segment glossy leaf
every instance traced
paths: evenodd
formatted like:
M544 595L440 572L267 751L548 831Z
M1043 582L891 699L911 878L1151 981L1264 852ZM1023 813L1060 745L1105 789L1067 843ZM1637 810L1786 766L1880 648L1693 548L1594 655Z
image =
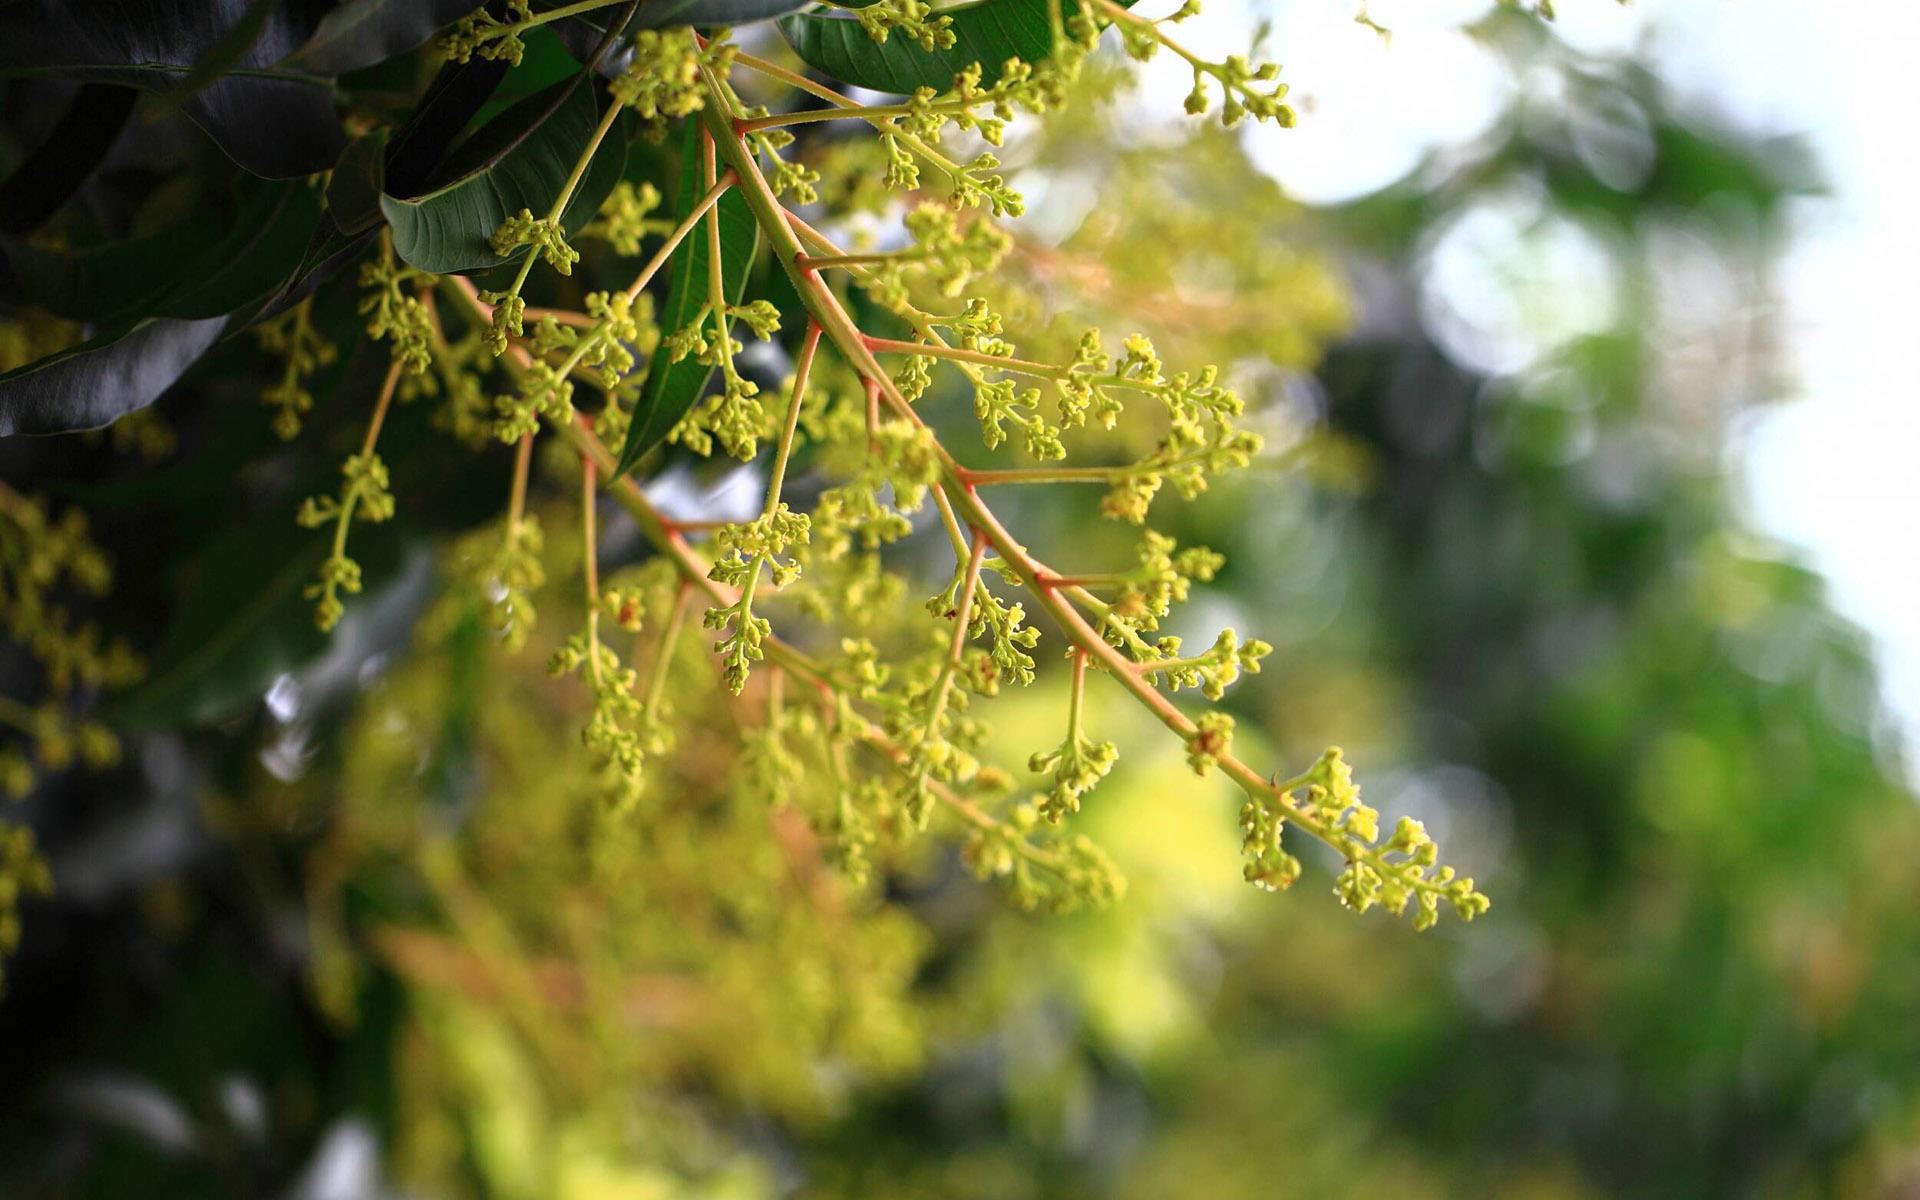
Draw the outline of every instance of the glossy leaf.
M227 326L225 317L193 321L157 318L119 324L78 345L0 375L0 436L61 433L102 427L158 399L215 341Z
M689 25L702 28L749 25L798 11L813 0L645 0L632 17L632 29L654 29ZM574 59L582 63L590 61L598 45L620 10L610 8L590 11L547 26ZM616 75L625 66L626 56L617 53L607 55L597 69L604 75Z
M265 33L266 27L279 8L281 0L247 0L245 9L223 34L199 53L188 70L174 86L161 94L156 108L163 112L175 111L219 78L247 65L247 57Z
M499 88L509 69L506 62L476 58L464 63L449 63L442 67L406 121L394 131L387 144L382 186L386 194L406 199L425 191L456 140Z
M314 74L338 74L360 69L421 46L441 28L480 6L478 0L347 0L321 17L305 44L277 65Z
M663 347L654 352L615 473L628 473L645 453L661 443L703 394L715 368L688 358L672 363ZM661 331L671 333L687 326L710 297L709 236L704 219L683 241L671 265L668 292L659 320ZM759 231L746 200L735 190L728 190L715 206L719 222L723 289L727 303L739 304L758 245ZM701 186L699 122L687 121L680 160L683 165L675 212L683 216L693 208L706 190Z
M64 316L106 324L129 318L164 316L196 319L222 316L279 286L298 262L319 220L320 203L315 191L303 184L262 182L243 178L239 201L232 211L201 214L183 225L143 238L73 251L52 251L17 243L0 244L25 299Z
M488 269L508 260L494 252L489 239L504 220L524 208L541 215L549 209L588 143L599 118L593 90L577 77L519 103L483 128L453 155L454 180L413 199L382 195L380 206L391 226L395 252L412 266L438 274ZM598 209L625 169L626 140L622 121L604 139L561 219L569 233L584 225Z
M57 433L99 427L153 402L228 329L239 325L229 314L281 291L301 265L320 222L319 198L311 188L297 184L252 185L236 216L217 227L205 221L155 237L78 252L57 253L14 245L5 248L22 294L51 309L85 317L97 323L93 338L0 375L0 435Z
M520 62L513 65L480 112L481 123L489 121L519 101L578 75L605 37L604 30L586 25L576 18L534 28L523 35L524 48ZM602 66L618 56L609 53L603 57ZM615 69L601 74L619 74Z
M290 5L275 6L250 35L244 31L251 0L93 0L85 4L48 0L15 0L0 5L0 76L33 76L121 84L160 94L179 94L204 57L232 52L237 28L246 45L232 69L186 98L181 109L237 163L257 175L291 179L324 170L336 160L345 144L328 79L272 68L306 39Z
M1047 0L985 0L976 4L944 10L956 39L952 48L930 51L896 32L883 43L874 42L855 17L832 9L802 12L780 18L776 24L797 55L810 66L839 81L888 93L909 94L924 86L943 92L951 87L955 75L976 61L981 65L983 86L997 82L1009 57L1035 63L1051 55L1054 43Z
M236 311L230 320L229 332L234 332L273 317L303 299L341 268L357 259L377 234L377 229L368 229L351 235L335 229L330 220L323 220L315 231L299 265L288 279L271 294Z

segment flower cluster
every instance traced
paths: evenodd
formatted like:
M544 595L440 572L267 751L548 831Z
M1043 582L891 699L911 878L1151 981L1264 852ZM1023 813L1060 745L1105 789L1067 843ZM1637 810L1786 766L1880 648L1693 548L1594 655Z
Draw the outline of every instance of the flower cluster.
M124 687L139 678L144 666L125 641L107 639L98 624L80 619L62 594L105 595L112 575L105 558L90 538L84 514L71 508L55 519L41 500L20 495L0 484L0 626L43 673L50 694L38 706L0 695L0 725L22 740L0 745L0 796L23 797L33 788L36 767L60 771L78 761L94 768L112 764L119 756L118 741L104 725L71 715L68 698L79 689Z
M942 297L957 297L977 275L989 274L998 266L1012 245L1010 236L986 218L962 222L956 209L946 204L922 203L909 212L904 222L914 248L877 257L867 281L868 288L878 301L896 310L908 306L912 280L917 276L924 277Z
M1045 61L967 65L944 91L924 87L896 103L862 104L684 26L620 34L631 53L606 88L615 102L554 195L510 214L489 234L508 284L439 277L400 264L387 237L359 272L367 334L391 344L391 370L360 451L345 460L339 490L303 503L300 524L333 532L309 595L322 629L334 627L363 576L346 547L352 522L389 520L395 505L377 436L392 397L444 396L434 420L462 440L517 446L506 519L463 539L452 552L462 620L516 651L531 642L550 573L580 568L583 628L552 651L551 670L584 683L586 755L621 805L639 803L647 774L678 766L667 683L708 670L719 686L679 691L685 719L735 731L724 803L751 797L858 887L889 871L936 815L964 832L964 862L1027 908L1111 903L1124 887L1112 863L1082 836L1057 829L1117 766L1118 748L1085 728L1087 681L1128 692L1174 733L1196 775L1218 772L1249 791L1242 817L1249 880L1285 888L1302 870L1281 839L1290 821L1343 857L1335 891L1355 911L1379 905L1428 926L1444 903L1471 918L1487 901L1445 866L1417 822L1402 821L1385 842L1337 750L1292 781L1268 785L1233 752L1234 718L1200 705L1259 668L1273 647L1228 628L1197 655L1160 630L1174 608L1223 569L1221 555L1146 529L1131 566L1081 575L1057 573L988 506L999 485L1095 483L1103 515L1139 526L1165 491L1191 499L1262 451L1227 375L1213 365L1174 371L1144 333L1104 342L1096 321L991 285L1016 246L996 220L1024 209L994 153L953 150L955 139L998 147L1017 116L1057 111L1107 28L1134 59L1173 52L1195 73L1188 111L1292 123L1276 66L1195 57L1166 32L1198 6L1152 21L1111 0L1077 0L1046 13L1055 48ZM766 503L751 521L668 518L633 480L612 479L624 432L671 413L674 454L754 460L771 444ZM565 218L599 146L679 120L700 122L696 171L707 207L664 221L658 187L626 180L586 222ZM1059 741L1030 755L1031 791L1000 766L987 720L1004 691L1037 681L1040 657L1070 664L1069 714ZM310 379L334 357L305 302L257 335L284 366L265 398L284 437L311 411ZM34 639L55 682L117 678L96 643L30 610L38 598L0 595L15 639ZM525 32L567 14L516 0L457 22L439 43L449 59L521 60ZM878 0L856 16L871 37L952 50L955 16L923 0ZM44 761L106 757L106 744L53 707L0 717L26 729ZM598 581L600 480L651 544L650 557ZM539 514L546 473L579 482L580 552L547 547ZM583 234L628 257L661 233L674 242L622 290L608 290L572 240ZM744 104L728 79L747 67L811 92L828 106L778 114ZM722 261L723 224L745 210L789 285L768 286L764 263ZM736 322L764 342L783 335L796 378L763 397ZM714 387L640 410L664 381L642 374L654 361L714 368ZM98 568L36 515L40 551L88 589ZM654 320L655 272L706 246L707 272L672 272L669 329ZM887 234L840 249L846 197L857 195ZM870 137L811 141L787 162L798 129L846 117ZM981 435L963 463L939 435L970 411ZM47 577L45 566L20 567L0 525L0 571ZM1242 342L1192 356L1236 364L1256 347ZM944 201L914 195L924 175L947 184ZM932 594L922 608L900 602L915 578ZM1059 640L1045 656L1029 604ZM0 757L0 783L13 784L23 767ZM748 203L716 205L732 186Z
M700 453L709 453L715 442L727 453L745 462L754 457L766 418L757 384L739 372L735 359L745 345L731 334L731 325L737 319L762 340L771 338L779 328L779 310L766 300L735 306L716 295L685 328L667 336L664 341L673 362L691 357L697 362L720 368L722 389L691 409L671 434L671 439Z
M636 366L636 353L649 351L654 334L650 298L623 293L591 292L584 297L584 307L592 322L584 332L558 323L550 316L542 318L528 344L533 359L520 374L518 394L498 398L495 431L501 441L514 442L536 430L540 415L558 423L571 420L572 378L578 369L595 370L602 388L613 391Z
M644 237L670 230L672 222L650 217L663 201L660 192L650 183L635 184L624 180L616 185L596 217L581 230L582 235L605 239L621 256L638 256Z
M347 534L354 519L377 524L391 519L396 508L385 463L370 450L348 457L341 468L344 481L338 494L309 497L301 504L296 519L300 527L312 529L332 523L336 533L330 551L319 567L317 580L305 589L305 597L316 600L315 619L320 630L331 630L345 613L341 594L358 594L362 588L362 571L358 562L346 554Z
M1052 787L1040 806L1040 812L1048 821L1057 823L1067 815L1079 811L1082 796L1110 772L1118 757L1117 747L1110 741L1094 742L1078 728L1073 728L1063 742L1052 751L1034 753L1029 762L1029 769L1036 773L1052 773Z
M691 115L705 106L705 90L699 85L702 67L724 74L737 48L720 39L702 49L690 28L641 31L634 36L632 57L627 66L609 85L613 97L644 120L654 122Z
M24 647L44 672L52 690L63 695L80 686L113 688L132 682L142 670L140 660L123 640L108 640L98 625L80 620L59 595L64 588L88 597L106 595L113 575L105 556L91 540L84 512L70 508L56 518L42 500L21 495L0 484L0 583L0 623L11 640Z
M521 62L526 47L519 33L534 21L530 0L507 0L507 20L494 18L483 8L459 20L442 35L437 46L450 62L467 63L475 56L516 65Z
M784 503L751 522L724 525L715 536L716 557L707 577L740 590L734 602L709 608L702 617L705 627L723 633L716 647L722 662L723 679L734 694L741 693L753 663L762 659L770 624L753 613L752 604L763 569L771 572L771 585L777 590L792 582L802 571L798 561L781 557L789 547L807 542L810 534L809 516L793 512Z
M420 296L405 289L409 282L428 283L432 278L409 267L401 267L393 256L390 237L383 235L378 258L361 265L359 284L368 292L360 301L359 310L366 318L366 331L373 340L393 340L397 357L409 374L418 375L426 371L431 362L432 328L426 305Z
M768 181L773 194L778 197L790 197L793 203L805 205L817 203L820 199L818 187L822 174L816 169L802 162L792 161L782 156L780 152L794 143L795 137L789 130L782 128L748 130L745 137L756 153L767 161L771 169ZM761 105L745 110L748 119L771 117L770 112Z
M110 766L120 758L120 742L103 724L73 714L75 695L84 689L124 687L139 678L144 666L124 641L108 640L97 624L79 618L66 596L96 597L106 593L112 576L108 561L90 537L84 514L71 509L56 517L45 503L0 484L0 629L44 675L47 693L37 705L0 694L0 727L11 739L0 743L0 797L19 800L32 792L38 770L59 771L78 763L95 768ZM35 848L32 832L22 826L0 825L0 959L16 948L20 934L18 903L22 897L51 891L52 878Z
M621 805L630 805L640 797L648 748L643 722L643 703L637 692L638 675L634 669L623 665L617 652L600 641L590 627L588 632L575 634L550 658L549 671L555 676L578 674L591 689L592 714L581 732L581 740L610 785L610 792Z
M969 635L971 639L988 638L988 651L969 661L968 681L976 692L988 696L996 694L1000 682L1007 681L1023 687L1034 682L1036 663L1030 652L1039 642L1040 632L1027 624L1024 603L1003 601L983 581L976 587L970 616ZM988 569L999 569L996 560L988 565Z
M336 348L315 330L311 322L312 297L308 297L278 317L257 326L253 332L263 350L284 360L285 365L279 380L261 392L262 403L276 409L272 429L285 441L298 436L304 414L312 410L313 398L305 385L317 371L336 360ZM375 304L392 303L383 289ZM375 318L385 323L391 314L391 307L388 313ZM403 294L399 301L403 306L407 299Z
M522 246L526 246L562 275L570 275L573 264L579 261L581 254L570 245L558 217L534 218L530 209L522 208L518 213L508 217L492 234L490 244L495 254L503 258L509 257Z
M885 43L895 31L918 44L923 50L950 49L955 44L956 36L951 29L952 17L936 13L927 0L877 0L877 2L857 9L856 14L862 27L875 42Z
M1217 711L1208 711L1195 720L1193 732L1186 738L1187 762L1197 775L1204 776L1228 755L1236 722L1230 715Z
M1284 890L1300 877L1301 863L1281 845L1283 828L1288 819L1305 826L1344 855L1346 861L1333 889L1344 906L1361 913L1378 904L1397 917L1412 907L1414 929L1423 931L1436 923L1443 903L1466 922L1487 911L1490 902L1469 877L1459 877L1452 867L1437 865L1437 847L1420 822L1403 816L1386 842L1380 842L1379 813L1362 801L1350 767L1338 747L1328 749L1309 771L1296 779L1250 796L1241 812L1246 880L1269 890Z
M1251 64L1246 56L1233 55L1219 61L1208 61L1189 51L1164 32L1163 24L1178 23L1200 12L1200 0L1187 0L1178 11L1161 20L1148 20L1108 0L1096 1L1116 22L1126 54L1139 61L1149 60L1163 47L1180 56L1192 70L1193 86L1184 103L1186 113L1197 116L1207 113L1212 105L1207 81L1217 84L1222 94L1221 124L1231 127L1249 115L1258 121L1272 121L1284 128L1294 126L1297 113L1284 102L1290 87L1278 81L1279 66L1270 62Z
M1143 523L1151 502L1168 480L1185 499L1192 499L1207 490L1209 478L1247 467L1263 446L1259 435L1238 428L1235 422L1242 412L1242 402L1234 391L1220 384L1218 368L1207 366L1196 373L1180 372L1166 377L1150 342L1142 335L1126 339L1123 357L1111 378L1114 386L1134 388L1155 396L1165 408L1169 432L1152 455L1117 475L1102 505L1103 514L1137 524Z
M937 444L928 430L893 421L876 426L865 453L847 480L822 492L812 516L812 535L819 557L829 562L840 562L856 549L869 556L883 546L906 538L913 530L907 515L921 510L939 472Z
M495 436L502 442L513 443L538 431L542 416L561 426L573 420L573 385L566 371L544 361L533 361L521 371L516 392L496 397Z
M1178 657L1180 639L1176 637L1161 638L1155 648L1169 658L1153 660L1146 676L1156 681L1165 676L1176 693L1183 688L1199 688L1208 699L1217 701L1223 698L1224 692L1242 673L1255 674L1260 671L1260 660L1271 652L1272 646L1257 638L1241 643L1233 629L1226 629L1219 634L1213 646L1201 655L1186 658Z
M1094 842L1080 834L1064 839L1047 848L1036 848L1025 839L1042 818L1034 805L1022 804L1013 807L1006 822L973 829L962 848L962 857L969 867L981 879L1004 879L1016 904L1027 910L1043 908L1060 913L1084 906L1099 908L1115 903L1125 894L1125 880L1111 860Z
M499 528L484 529L466 537L455 549L452 560L455 575L468 581L487 601L490 627L508 653L523 649L538 617L533 596L545 583L546 575L542 560L544 541L538 515L528 514L506 520Z

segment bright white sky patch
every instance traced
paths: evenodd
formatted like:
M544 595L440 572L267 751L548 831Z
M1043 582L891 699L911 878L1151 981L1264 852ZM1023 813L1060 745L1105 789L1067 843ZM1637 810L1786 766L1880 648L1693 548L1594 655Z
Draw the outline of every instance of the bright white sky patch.
M1299 0L1276 7L1270 48L1291 88L1289 99L1303 118L1297 128L1279 135L1270 127L1249 127L1245 141L1252 159L1298 198L1309 203L1333 204L1365 195L1407 174L1433 148L1468 142L1484 133L1506 106L1512 84L1498 61L1457 30L1459 24L1485 14L1487 0L1384 0L1371 6L1374 18L1394 31L1390 44L1352 19L1356 5L1338 0Z

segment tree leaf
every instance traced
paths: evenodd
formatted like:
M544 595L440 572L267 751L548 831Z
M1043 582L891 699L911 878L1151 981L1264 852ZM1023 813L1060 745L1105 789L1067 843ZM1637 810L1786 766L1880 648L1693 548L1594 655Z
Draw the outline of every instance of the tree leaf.
M246 187L239 214L219 236L208 237L205 226L85 251L60 253L13 245L6 246L8 260L28 296L58 311L76 312L101 324L91 339L0 375L0 435L57 433L100 427L153 402L235 322L228 314L282 290L301 265L320 221L319 196L305 184L256 184Z
M343 233L358 233L375 227L385 220L380 201L384 186L384 161L388 140L388 131L383 129L362 136L349 145L334 169L326 191L327 211L335 227Z
M330 220L323 220L315 230L300 264L284 284L269 295L234 312L227 332L231 334L277 315L303 299L343 266L354 261L375 237L377 229L369 229L349 235L334 228Z
M449 63L442 67L406 121L391 134L385 158L383 190L388 194L407 199L424 191L457 138L486 104L510 70L506 62L474 58L465 63Z
M616 475L628 473L645 453L663 441L704 392L714 369L689 357L672 363L664 347L655 350L616 469ZM709 238L704 220L680 245L672 265L668 291L658 324L668 334L687 326L709 297ZM745 199L734 188L725 193L715 207L719 215L722 281L727 303L740 303L749 271L758 248L759 230ZM701 185L700 123L689 119L682 142L681 171L676 211L682 217L693 209L706 190Z
M227 325L225 318L186 321L161 318L135 321L115 326L82 343L0 375L0 436L61 433L102 427L156 400L215 342Z
M590 140L599 118L594 92L581 75L521 102L481 129L453 155L450 171L460 172L454 180L413 199L382 195L380 206L390 224L395 252L412 266L438 274L484 270L508 261L493 251L490 238L504 220L524 208L542 215L549 209ZM624 171L627 137L624 117L605 138L562 216L562 224L571 234L593 217Z
M574 25L572 20L533 28L523 35L524 47L520 62L513 65L478 115L482 123L489 121L519 101L579 74L605 36L604 30L580 25L577 30L584 44L577 50L561 36L561 30ZM610 52L602 58L601 66L618 57ZM603 70L602 76L619 74L619 70Z
M326 552L322 544L312 539L288 554L285 517L277 524L278 546L253 527L240 527L215 540L200 557L185 568L180 590L182 618L166 634L149 677L114 703L112 717L128 726L169 725L228 716L246 702L257 699L276 676L321 654L328 638L314 626L311 603L300 595Z
M638 30L683 26L710 27L748 25L797 11L813 0L646 0L633 15L631 28ZM594 10L542 27L551 31L574 59L586 64L611 24L608 10ZM597 69L603 75L617 75L624 68L625 56L617 53L607 55Z
M160 95L158 109L165 114L178 110L211 83L228 72L245 65L247 56L260 39L279 5L280 0L247 0L246 9L228 30L198 54L190 69L174 86Z
M811 0L650 0L641 6L635 18L635 28L656 28L687 25L701 27L738 26L766 20L797 11L807 5Z
M183 225L146 237L79 250L54 251L8 240L0 245L24 299L61 315L102 324L154 316L200 319L221 316L278 288L299 262L320 216L319 196L306 184L255 180L241 176L234 210L201 214Z
M806 63L838 81L889 93L909 95L922 86L948 91L955 75L977 61L983 69L982 86L990 86L999 79L1006 61L1014 56L1032 64L1051 55L1054 43L1047 0L984 0L975 4L941 10L951 18L955 42L952 48L928 51L896 31L882 44L872 40L855 17L832 10L815 10L781 17L776 23L792 49Z
M480 6L478 0L348 0L322 16L304 45L277 64L281 67L319 75L340 74L365 68L420 46L446 25Z
M360 643L356 658L367 655L370 640L390 648L412 621L393 629L395 615L415 616L418 604L404 604L402 614L381 611L409 581L399 573L406 539L392 524L356 528L353 551L371 583L366 593L356 597L340 627L328 635L315 627L312 600L303 595L327 549L325 538L295 531L289 506L279 506L217 535L185 566L175 590L179 601L148 678L113 702L107 715L117 723L133 727L170 727L226 719L255 706L276 678ZM312 491L328 486L319 476Z
M104 84L84 84L78 89L59 123L0 187L0 233L19 234L30 232L55 213L82 184L114 146L131 113L136 93L128 88Z
M236 29L248 19L250 0L92 0L85 4L48 0L17 0L0 5L0 76L33 76L122 84L161 94L177 92L205 55L231 52ZM345 144L328 79L270 68L306 40L298 19L278 5L262 21L232 69L187 98L182 110L238 164L253 173L272 178L294 178L324 170L336 160Z
M228 224L217 214L201 213L185 223L146 237L71 251L52 250L9 239L0 245L13 284L22 298L57 315L102 325L159 314L167 290L216 249Z

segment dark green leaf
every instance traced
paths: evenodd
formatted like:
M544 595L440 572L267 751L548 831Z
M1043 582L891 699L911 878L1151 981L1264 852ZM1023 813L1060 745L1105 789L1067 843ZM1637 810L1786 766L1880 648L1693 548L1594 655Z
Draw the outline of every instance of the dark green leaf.
M236 311L231 318L228 333L233 333L276 315L303 299L341 267L355 260L374 238L378 230L370 229L350 235L335 229L330 221L324 221L316 228L298 267L282 286L269 295Z
M1047 0L985 0L976 4L946 10L956 41L950 49L929 51L896 32L884 44L873 41L854 17L832 10L802 12L780 18L777 25L796 54L809 65L839 81L884 92L907 95L924 86L943 92L951 87L955 75L977 61L983 67L983 85L996 83L1009 57L1037 63L1051 54L1054 45Z
M328 213L335 227L343 233L358 233L379 225L385 219L380 202L384 184L384 161L389 131L379 130L356 139L348 148L334 169L326 193Z
M242 177L237 207L231 211L206 213L181 226L147 237L75 251L52 251L11 241L0 245L24 298L61 315L103 324L154 316L199 319L223 316L279 287L298 263L320 218L319 198L311 188L299 183L267 183Z
M443 26L480 7L478 0L349 0L323 15L305 44L278 65L314 74L339 74L368 67L421 45Z
M616 469L616 475L630 471L645 453L663 441L704 392L714 368L688 358L674 364L663 348L655 350ZM669 334L687 326L710 297L709 236L704 220L682 243L671 266L667 297L661 311L660 328ZM759 230L747 203L737 190L728 190L715 207L719 222L723 289L727 303L739 304L758 244ZM685 217L704 194L699 169L700 126L697 120L689 120L682 144L682 170L675 213Z
M442 67L409 117L390 137L384 165L384 189L387 194L406 199L428 189L430 180L461 133L486 104L510 70L506 62L474 58L465 63L449 63Z
M482 129L453 156L454 180L411 200L384 194L379 202L391 226L395 252L410 265L438 274L488 269L507 260L492 250L490 237L506 218L524 209L543 215L559 194L577 159L587 146L600 117L593 90L579 76L512 107ZM623 120L605 138L561 218L570 233L592 218L623 173L627 142Z
M582 34L592 34L576 55L551 24L534 28L523 35L524 49L520 62L513 65L478 115L480 123L489 122L517 102L577 75L605 35L603 30L580 27ZM558 26L566 26L569 22L558 22Z
M0 246L20 297L61 316L104 325L159 314L158 309L167 292L218 247L227 224L219 214L203 213L180 225L151 236L79 250L56 251L9 239Z
M89 340L0 375L0 435L55 433L99 427L153 402L235 322L228 314L282 291L303 261L319 222L319 199L312 189L300 184L254 184L246 188L239 214L217 234L198 222L191 229L87 251L60 254L18 246L7 246L8 258L27 294L57 311L78 311L100 324Z
M188 71L170 88L159 96L159 111L170 112L183 108L186 103L223 75L247 64L247 57L263 35L267 25L279 5L279 0L247 0L247 7L229 29L199 54Z
M304 667L343 645L367 644L370 620L393 625L388 598L408 581L394 578L401 563L402 539L392 525L356 527L353 549L372 586L350 606L346 621L329 636L315 628L312 600L303 595L328 547L324 535L298 535L290 511L278 508L221 534L187 564L177 585L178 612L157 653L149 677L114 703L109 715L116 723L137 727L215 721L241 713L257 703L278 676ZM389 629L378 639L391 644L394 631ZM290 552L289 537L300 538Z
M0 76L35 76L121 84L163 94L177 91L205 56L226 45L249 15L249 0L93 0L85 4L46 0L16 0L0 5ZM243 168L269 178L294 178L324 170L336 160L345 144L329 80L269 68L305 41L304 30L284 6L273 9L230 70L187 99L182 110Z
M311 604L301 594L325 553L325 546L314 540L288 554L283 519L277 544L244 527L216 541L200 559L186 568L180 591L183 617L167 635L149 677L114 705L114 719L130 726L200 721L225 716L260 696L277 675L310 660L324 649L327 639L314 625Z
M81 186L117 140L131 112L137 93L128 88L104 84L84 84L77 90L65 114L51 132L0 187L0 233L23 234L32 231L55 212Z
M811 0L649 0L640 9L635 19L636 28L656 28L685 25L707 27L744 25L777 17L803 8Z
M228 322L223 318L190 321L158 318L117 325L78 345L0 375L0 436L61 433L101 427L153 402L215 342Z

